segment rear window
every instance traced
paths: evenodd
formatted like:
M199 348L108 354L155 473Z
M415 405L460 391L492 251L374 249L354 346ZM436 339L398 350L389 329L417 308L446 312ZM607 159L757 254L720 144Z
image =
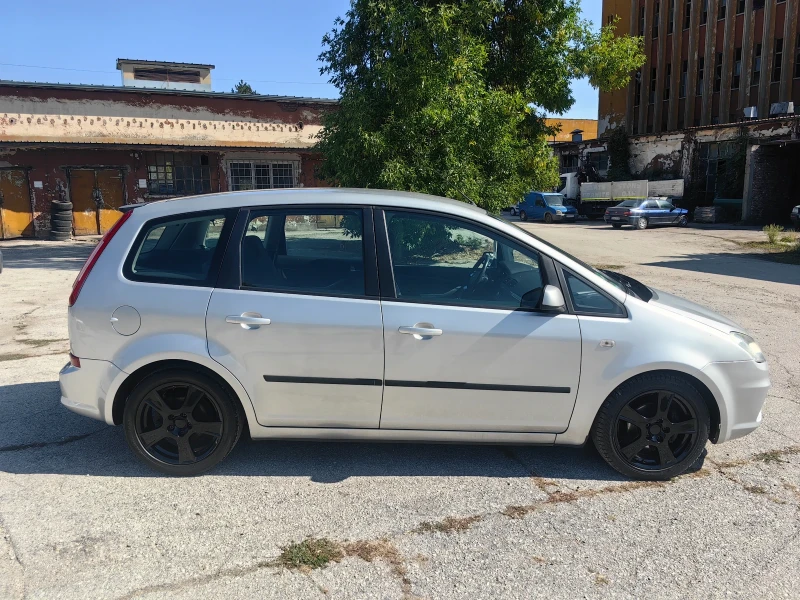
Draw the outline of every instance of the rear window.
M127 278L137 281L147 281L191 285L211 285L210 280L216 276L224 244L222 240L231 217L224 212L208 213L176 216L151 221L143 227L125 264L124 273Z

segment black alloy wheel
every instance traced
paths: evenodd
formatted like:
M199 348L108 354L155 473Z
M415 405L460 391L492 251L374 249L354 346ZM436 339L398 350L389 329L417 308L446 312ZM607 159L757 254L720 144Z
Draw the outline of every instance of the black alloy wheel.
M232 449L239 437L242 427L236 404L216 382L198 373L190 371L165 371L145 378L134 390L125 406L124 419L125 434L129 445L136 455L153 468L169 475L195 475L210 469L224 458Z
M640 375L619 387L606 401L599 411L592 433L594 443L600 453L610 465L623 474L636 479L663 480L681 474L694 464L703 452L709 435L710 421L708 408L701 394L689 381L680 376L666 373Z

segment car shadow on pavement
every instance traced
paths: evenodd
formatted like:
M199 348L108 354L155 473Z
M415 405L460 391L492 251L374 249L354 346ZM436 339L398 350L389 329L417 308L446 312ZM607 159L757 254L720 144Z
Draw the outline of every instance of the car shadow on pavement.
M337 483L352 477L467 477L542 478L617 481L624 479L608 466L591 446L584 448L529 446L309 441L251 441L245 434L229 457L209 473L215 476L302 477L318 483ZM162 477L136 459L126 444L121 427L110 427L101 422L74 414L61 406L58 382L37 382L0 386L0 471L18 474L44 474L121 477Z
M24 268L32 268L66 270L79 270L93 249L93 244L77 244L44 243L40 244L33 244L6 246L0 247L3 255L3 264L5 269Z
M694 272L745 278L784 284L800 285L800 265L779 263L765 258L763 254L755 253L742 254L738 253L708 253L694 255L690 258L675 257L671 260L664 260L656 262L642 263L646 266L659 267L684 270Z

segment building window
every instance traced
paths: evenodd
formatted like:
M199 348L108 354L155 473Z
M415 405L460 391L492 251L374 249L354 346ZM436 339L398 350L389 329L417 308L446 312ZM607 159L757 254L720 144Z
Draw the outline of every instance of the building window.
M745 10L745 4L746 4L745 0L738 0L737 7L737 14L743 14Z
M579 167L579 160L577 155L568 155L564 154L566 155L561 155L561 173L568 173L577 172Z
M753 3L753 10L764 9L765 5L765 0L754 0ZM778 0L778 3L782 2L784 0Z
M645 7L641 5L640 9L639 22L639 35L644 37L645 33Z
M613 25L615 20L617 17L616 15L612 14L611 14L607 16L607 25Z
M659 32L660 10L660 2L655 2L654 9L653 17L652 38L654 39L658 38Z
M704 57L700 57L698 60L696 95L701 96L703 95L704 71Z
M721 20L725 19L726 16L727 0L719 0L718 15L718 19Z
M754 52L753 61L752 78L751 85L758 85L760 81L761 67L762 44L758 43L755 47Z
M665 68L665 79L664 86L663 99L666 101L670 99L671 72L671 63L666 63Z
M650 88L649 97L649 104L655 104L656 89L657 80L656 82L657 73L657 69L652 67L651 72Z
M193 153L147 152L146 156L148 183L148 193L156 195L185 195L211 193L211 183L209 158L207 154Z
M781 78L782 64L783 44L783 40L784 39L780 38L775 39L775 44L774 61L772 77L772 82L779 82Z
M668 21L668 28L667 33L672 34L674 30L674 24L675 0L670 0L669 8Z
M703 0L703 2L701 14L701 25L703 25L707 24L708 14L708 0Z
M231 190L241 190L287 188L296 187L297 183L296 178L298 170L296 162L286 161L237 161L229 163L229 170Z
M607 151L602 151L600 152L588 152L586 155L585 162L587 166L591 166L599 173L606 172L608 168L609 156Z
M735 59L733 71L732 89L739 89L740 85L742 65L742 47L735 49Z
M688 60L684 60L682 63L682 67L680 79L679 92L679 98L685 98L687 94L688 65Z
M798 36L796 46L795 69L794 77L800 78L800 33Z
M716 56L715 70L714 85L713 89L715 93L720 92L721 88L722 73L722 69L723 53L717 53Z
M689 29L691 22L691 0L686 0L685 6L684 19L683 29Z
M641 71L637 71L634 79L635 81L634 106L638 107L641 102L642 80Z

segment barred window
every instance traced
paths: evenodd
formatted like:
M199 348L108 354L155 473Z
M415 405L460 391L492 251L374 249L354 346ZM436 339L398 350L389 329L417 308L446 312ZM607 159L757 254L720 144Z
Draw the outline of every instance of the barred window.
M193 153L149 152L146 155L148 183L148 193L158 195L185 195L211 193L211 180L209 158L207 154Z
M278 188L291 188L297 186L298 163L290 161L279 161L262 162L252 161L238 161L229 163L229 170L231 190L271 189Z

